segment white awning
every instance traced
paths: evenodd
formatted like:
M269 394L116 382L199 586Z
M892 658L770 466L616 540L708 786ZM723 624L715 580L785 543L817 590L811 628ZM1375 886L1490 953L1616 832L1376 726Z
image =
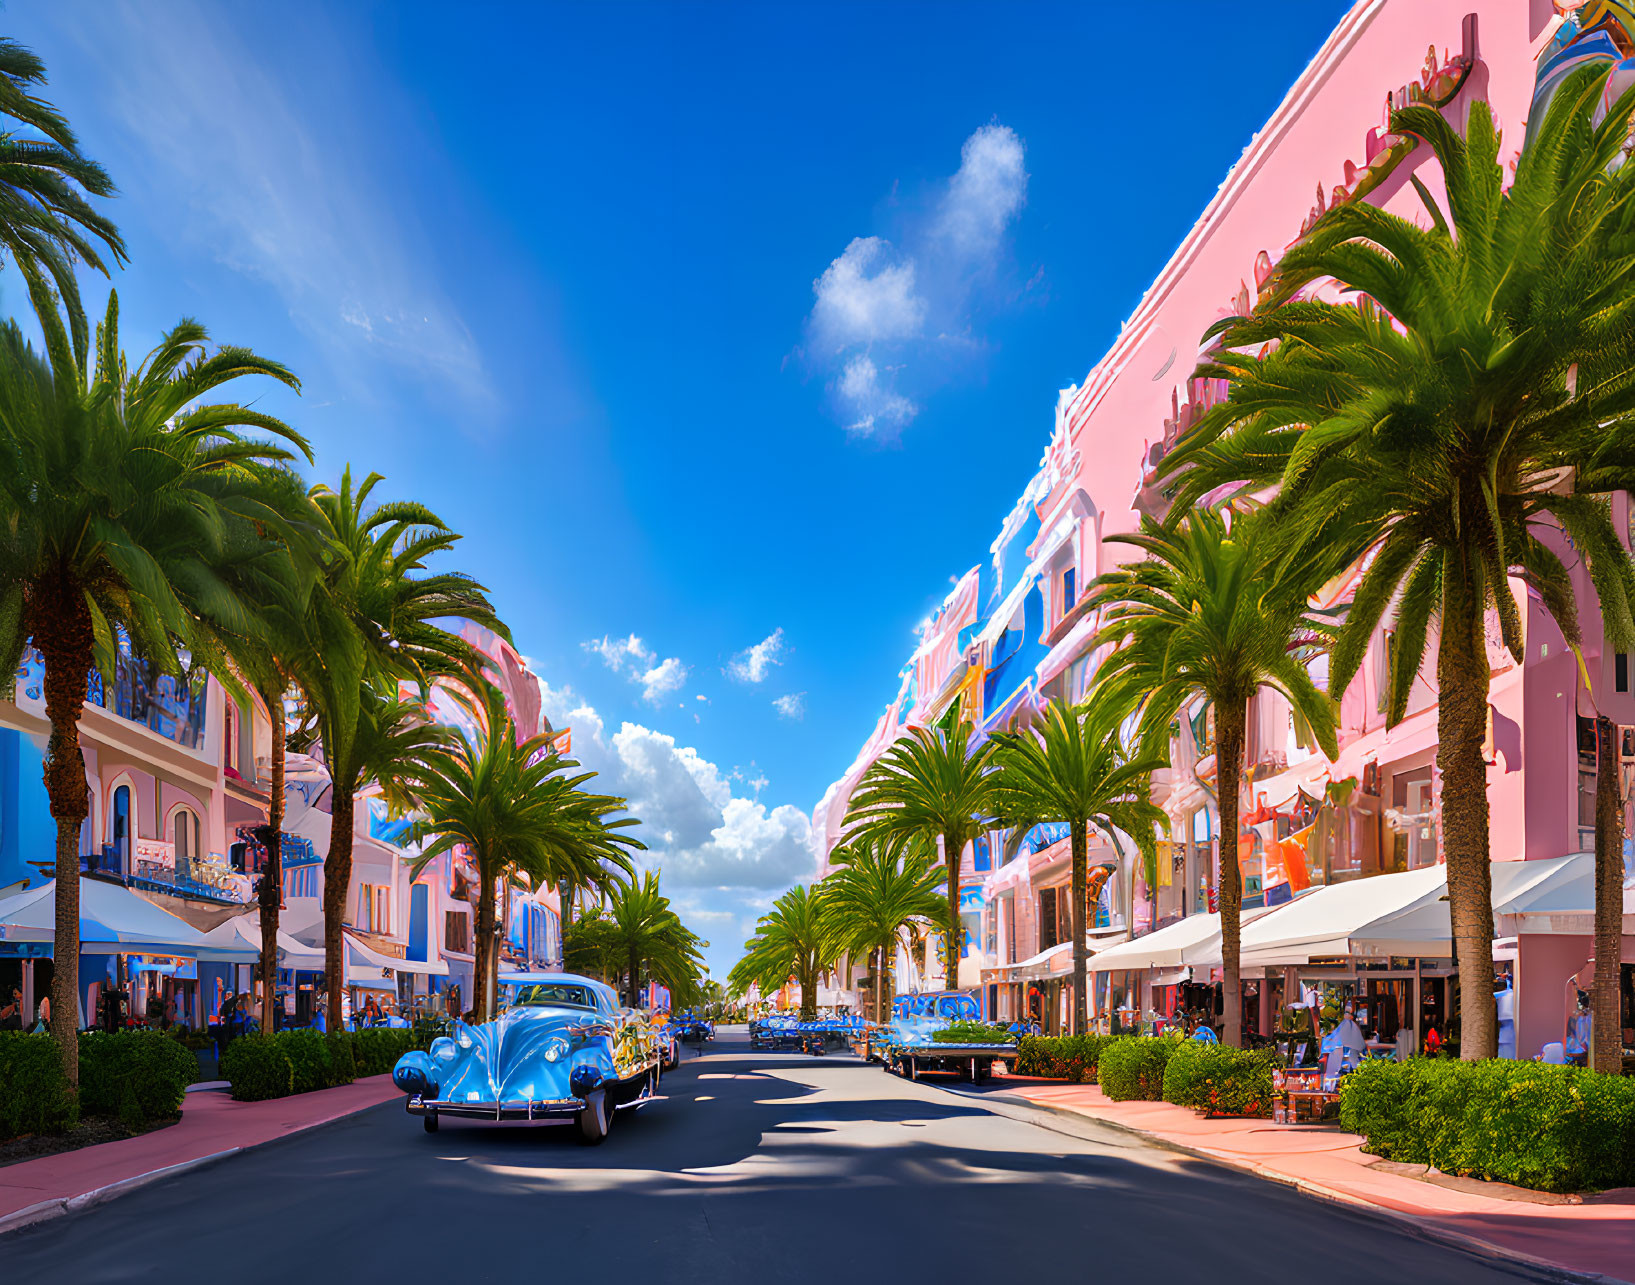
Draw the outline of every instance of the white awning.
M262 938L258 913L251 913L226 920L202 936L216 946L231 948L250 948L259 960ZM321 971L324 967L324 953L322 949L308 946L280 928L276 935L279 967L302 971Z
M1446 871L1442 865L1402 873L1376 876L1321 887L1269 912L1244 929L1241 939L1241 962L1244 966L1273 967L1305 964L1314 958L1354 955L1451 954L1445 899ZM1409 911L1415 923L1433 923L1440 905L1441 934L1403 935ZM1210 963L1220 963L1219 939Z
M1003 971L1010 972L1012 980L1018 981L1057 975L1072 971L1072 943L1068 941L1057 944L1027 959L1006 967ZM1127 934L1121 929L1095 930L1099 935L1086 934L1086 948L1092 959L1125 941Z
M80 882L80 948L82 954L162 954L213 962L252 963L259 957L256 950L240 946L216 944L187 922L122 886L87 877ZM18 892L0 902L0 942L53 942L55 937L56 881L52 879L39 887Z
M389 969L395 972L442 976L448 974L448 965L442 959L421 961L403 959L381 954L350 933L343 934L347 943L348 959L347 968L348 984L362 984L351 982L355 969L361 977L378 977L381 969Z
M1156 931L1133 939L1097 955L1091 966L1095 972L1142 970L1154 968L1173 970L1193 965L1219 962L1220 915L1211 913L1191 915ZM1267 912L1260 908L1243 911L1243 922L1247 923Z

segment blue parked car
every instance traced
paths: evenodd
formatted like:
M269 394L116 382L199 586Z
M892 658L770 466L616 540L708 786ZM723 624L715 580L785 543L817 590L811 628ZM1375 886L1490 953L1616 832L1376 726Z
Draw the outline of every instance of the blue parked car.
M491 1022L470 1026L456 1021L451 1035L433 1040L429 1051L406 1053L393 1070L394 1083L409 1096L406 1111L421 1117L427 1132L436 1132L440 1115L504 1122L576 1122L583 1142L595 1144L605 1139L618 1109L636 1106L655 1094L661 1068L661 1047L649 1017L642 1012L621 1007L614 989L594 979L563 973L520 987L511 1009Z

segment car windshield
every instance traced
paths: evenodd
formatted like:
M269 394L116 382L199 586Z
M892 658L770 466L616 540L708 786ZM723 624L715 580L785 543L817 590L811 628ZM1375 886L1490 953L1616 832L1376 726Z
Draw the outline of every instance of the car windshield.
M566 1005L593 1009L597 1007L590 989L583 985L568 983L542 983L526 985L520 988L516 1001L516 1006L547 1006Z

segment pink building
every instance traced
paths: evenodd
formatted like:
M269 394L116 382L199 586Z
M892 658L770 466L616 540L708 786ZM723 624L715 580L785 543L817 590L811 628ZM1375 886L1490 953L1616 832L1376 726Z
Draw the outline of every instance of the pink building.
M1492 104L1511 158L1520 151L1540 65L1564 21L1548 0L1361 0L1343 20L1248 147L1123 328L1080 385L1061 392L1045 455L989 552L952 592L902 674L899 694L849 771L819 804L816 827L828 850L839 840L846 801L863 771L907 722L927 722L961 699L992 728L1024 724L1043 701L1083 697L1098 659L1085 653L1093 628L1076 591L1128 552L1105 542L1163 503L1151 485L1153 465L1223 389L1192 377L1208 326L1247 309L1278 259L1330 202L1362 198L1424 222L1410 175L1439 190L1434 158L1388 135L1388 110L1413 98L1435 101L1458 127L1478 96ZM1235 838L1252 906L1275 905L1322 886L1438 864L1435 685L1422 678L1403 724L1387 731L1380 711L1389 620L1343 702L1340 758L1332 764L1298 738L1284 702L1265 695L1252 708L1245 832ZM1527 627L1522 664L1494 645L1489 782L1495 860L1557 858L1589 848L1594 761L1581 759L1590 702L1559 632L1539 601L1514 582ZM959 982L982 985L989 1012L1013 1018L1031 1006L1049 1022L1059 1012L1071 951L1063 925L1066 844L1045 833L999 870L981 845L965 856L973 928ZM1109 841L1091 854L1118 867L1099 906L1097 948L1210 911L1221 853L1209 712L1195 705L1179 720L1170 769L1154 787L1171 820L1156 887L1149 888ZM1292 981L1326 981L1392 1012L1390 1026L1448 1027L1448 949L1384 961L1328 960L1264 969L1248 1010L1262 1023ZM1590 957L1587 923L1564 915L1549 934L1538 916L1500 916L1500 955L1517 987L1516 1054L1527 1057L1562 1033L1566 987ZM1628 656L1605 655L1587 575L1578 581L1595 705L1619 724L1635 724ZM1101 1008L1120 1002L1161 1015L1176 1005L1181 980L1208 978L1204 959L1194 966L1110 970L1099 975ZM1593 0L1577 16L1586 49L1621 13ZM1629 496L1618 496L1614 515L1622 530L1635 530ZM1624 961L1635 960L1635 936L1626 935ZM1344 584L1328 587L1329 601L1344 601Z

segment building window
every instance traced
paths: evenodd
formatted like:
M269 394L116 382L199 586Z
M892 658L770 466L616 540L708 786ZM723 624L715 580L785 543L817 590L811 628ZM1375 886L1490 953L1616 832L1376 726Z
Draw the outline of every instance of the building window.
M1039 908L1039 946L1041 951L1049 949L1059 944L1057 913L1058 890L1054 888L1040 889L1038 894Z
M110 810L108 840L114 849L119 871L123 874L129 874L130 838L130 806L131 794L129 786L121 785L115 789Z
M1614 690L1621 693L1629 691L1629 654L1620 652L1614 655Z
M1076 603L1076 568L1070 568L1064 571L1062 581L1062 612L1064 616L1073 610Z
M390 896L391 890L389 886L363 884L358 889L358 914L356 925L360 930L389 935L391 931L390 918Z
M445 924L444 943L445 949L462 953L471 953L470 936L470 917L465 911L447 911L445 915Z
M241 714L235 703L229 698L225 703L223 729L223 765L228 774L236 777L240 775L239 759L240 755L239 739Z
M198 816L190 809L184 807L177 809L173 815L172 834L176 862L179 868L195 860L202 859L200 822Z

